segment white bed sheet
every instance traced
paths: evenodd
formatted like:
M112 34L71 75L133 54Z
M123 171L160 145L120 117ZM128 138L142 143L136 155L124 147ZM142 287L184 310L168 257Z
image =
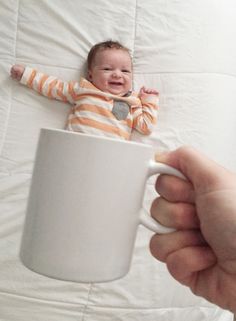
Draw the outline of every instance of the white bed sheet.
M127 0L119 2L110 0L88 1L79 0L73 1L0 0L0 195L0 321L79 321L137 320L144 321L197 321L212 320L229 321L233 319L232 314L217 307L194 295L186 288L177 283L169 274L164 264L159 263L149 254L148 245L151 233L142 227L139 228L131 270L125 278L106 284L81 284L55 280L41 276L26 269L19 260L18 253L37 140L41 127L63 128L70 106L56 101L51 101L27 89L9 78L9 71L12 64L19 63L35 67L43 71L67 79L78 79L84 69L84 62L88 51L94 43L108 39L118 40L131 49L134 62L134 89L144 85L157 88L160 92L160 107L158 124L150 138L134 134L133 139L150 143L159 151L173 149L184 144L195 146L231 169L236 169L236 143L235 138L236 98L235 94L236 80L236 45L234 41L236 34L236 3L232 0L201 0L197 1L155 0ZM155 194L151 178L145 196L145 204L148 209Z

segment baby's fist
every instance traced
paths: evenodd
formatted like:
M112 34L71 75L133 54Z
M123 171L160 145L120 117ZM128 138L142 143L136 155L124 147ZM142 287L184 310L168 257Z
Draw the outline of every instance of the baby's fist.
M139 95L140 96L147 94L148 95L154 95L158 96L159 94L157 90L151 88L147 88L143 86L140 90Z
M15 65L12 66L10 72L12 78L17 80L20 81L24 72L25 68L24 66L15 64Z

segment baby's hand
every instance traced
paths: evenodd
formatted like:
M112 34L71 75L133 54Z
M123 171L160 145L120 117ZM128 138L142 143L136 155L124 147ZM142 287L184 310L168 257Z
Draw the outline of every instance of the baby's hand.
M24 72L25 68L24 66L15 64L15 65L12 66L10 72L12 78L17 80L20 81Z
M154 89L148 88L147 88L143 86L140 90L139 95L140 96L142 96L144 94L159 95L158 91Z

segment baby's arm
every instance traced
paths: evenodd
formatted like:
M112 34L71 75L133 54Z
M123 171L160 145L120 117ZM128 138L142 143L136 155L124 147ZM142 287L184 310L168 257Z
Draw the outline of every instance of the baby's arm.
M158 105L157 107L158 96L159 94L157 90L144 87L142 87L139 92L139 97L141 101L142 106L138 106L134 108L132 108L134 128L141 133L145 135L149 135L152 132L153 128L157 121L157 113Z
M23 84L33 89L39 93L49 98L52 98L66 102L73 103L77 92L79 88L79 84L76 82L65 82L55 77L44 74L39 72L34 69L20 65L13 65L11 69L11 77L19 81Z

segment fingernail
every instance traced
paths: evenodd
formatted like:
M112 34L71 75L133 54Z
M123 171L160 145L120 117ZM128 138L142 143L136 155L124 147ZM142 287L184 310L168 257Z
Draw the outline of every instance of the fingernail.
M158 153L155 153L155 161L160 162L164 162L166 159L166 155L168 154L164 152L160 153L156 152Z

